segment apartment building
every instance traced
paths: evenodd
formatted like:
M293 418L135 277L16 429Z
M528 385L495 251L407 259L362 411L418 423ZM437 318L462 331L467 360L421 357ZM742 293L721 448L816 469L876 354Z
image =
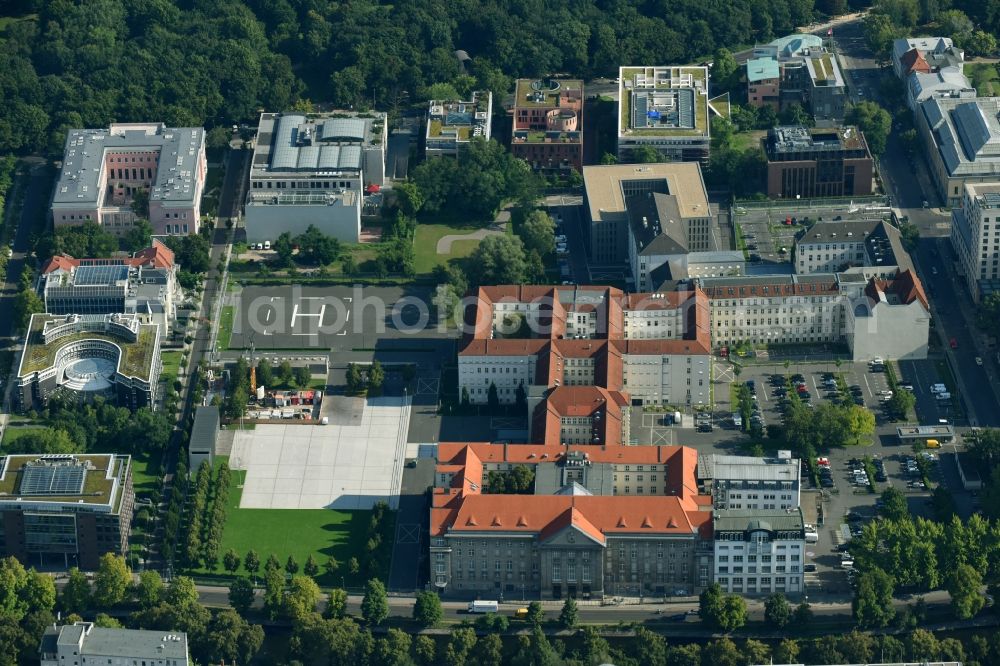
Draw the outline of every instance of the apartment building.
M707 67L684 66L642 67L629 66L619 68L618 157L621 162L633 162L635 150L641 147L654 148L666 161L691 161L707 163L710 149L710 115L728 116L728 96L723 96L726 103L715 106L709 96L709 71Z
M711 582L710 497L698 494L694 476L696 453L683 447L581 447L473 444L440 444L430 524L430 556L433 585L443 596L473 598L598 598L608 595L667 595L696 593ZM534 495L490 495L484 483L490 472L508 471L518 465L532 466L536 474ZM612 483L614 488L650 488L648 493L598 495L588 488L605 492ZM641 485L631 486L630 477L650 479Z
M471 138L480 137L488 141L491 137L492 101L492 92L486 91L472 91L469 100L431 100L428 104L425 135L425 156L429 158L445 156L456 157L461 147L466 146Z
M60 175L53 194L50 210L55 227L95 222L113 233L125 233L139 217L133 209L132 204L135 193L141 190L148 192L148 218L155 235L184 235L198 232L207 168L205 149L205 131L201 128L167 128L161 123L114 123L107 129L73 129L68 132Z
M784 126L770 129L766 140L767 170L767 196L778 198L846 197L872 194L873 180L873 161L862 133L855 127L823 129L794 126Z
M471 328L458 355L459 389L474 404L486 404L492 384L502 404L515 404L519 393L531 394L532 388L553 389L562 386L595 386L628 394L635 406L648 403L694 405L708 403L710 387L710 346L707 301L698 290L680 289L672 292L626 295L614 288L594 286L550 287L497 286L480 288L476 302L469 307L466 318Z
M700 455L698 459L698 477L708 494L712 494L714 510L740 509L753 510L797 509L800 505L800 460L791 457L790 452L784 451L777 457L757 457L711 454Z
M745 74L747 79L748 103L758 108L768 104L778 112L792 104L799 104L808 109L821 127L835 126L843 120L848 97L845 83L836 58L826 50L821 37L809 34L793 34L776 39L768 44L756 46L746 64Z
M779 592L791 596L803 593L803 561L805 550L804 526L801 509L717 509L713 512L714 554L714 580L725 592L750 596L767 595Z
M552 390L532 415L533 441L540 441L549 444L590 444L606 446L619 446L628 444L630 440L630 394L594 386L593 374L590 370L590 380L583 386L559 386Z
M542 80L520 79L515 83L515 97L511 112L513 116L511 147L512 154L527 161L534 170L548 174L564 174L571 170L581 171L583 166L583 129L584 89L582 80L546 79Z
M1000 181L1000 96L972 99L932 97L919 105L915 113L915 124L930 164L930 171L944 205L950 208L962 206L965 184L980 184Z
M167 335L176 316L176 301L180 299L180 291L176 279L177 266L174 262L174 252L154 238L152 246L130 256L76 259L65 254L52 257L43 266L38 281L38 290L42 296L48 314L112 314L117 313L134 315L143 323L151 323L158 326L162 337Z
M188 650L187 634L183 633L165 633L161 631L101 628L90 622L77 622L71 625L52 625L45 629L39 650L40 666L99 666L188 666L191 662Z
M961 270L973 299L977 303L990 294L1000 290L1000 182L980 184L966 184L964 188L962 206L952 209L951 244L959 258Z
M904 82L912 73L929 73L947 71L956 71L962 73L964 61L964 52L954 46L952 39L945 37L896 38L892 44L891 60L894 72Z
M794 261L796 273L800 275L821 273L860 272L867 277L892 278L899 272L913 269L912 261L903 246L899 231L887 220L871 220L818 222L811 227L796 241Z
M101 556L106 553L125 555L128 551L128 540L134 507L131 456L112 454L40 454L36 455L8 455L0 458L0 554L14 557L27 566L62 569L76 566L85 570L96 570Z
M252 163L245 213L248 242L274 240L282 233L301 234L311 225L342 242L359 242L362 200L366 193L377 191L384 182L387 126L385 113L335 111L321 114L283 113L262 113Z

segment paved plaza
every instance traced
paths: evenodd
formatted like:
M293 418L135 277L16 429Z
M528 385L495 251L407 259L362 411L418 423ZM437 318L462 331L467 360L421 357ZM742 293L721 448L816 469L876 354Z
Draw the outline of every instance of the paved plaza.
M377 501L387 501L393 510L398 504L410 411L409 400L404 397L382 397L365 400L359 418L341 424L319 425L294 425L260 424L256 430L237 431L230 462L232 468L246 470L240 508L301 509L331 508L341 510L371 509Z

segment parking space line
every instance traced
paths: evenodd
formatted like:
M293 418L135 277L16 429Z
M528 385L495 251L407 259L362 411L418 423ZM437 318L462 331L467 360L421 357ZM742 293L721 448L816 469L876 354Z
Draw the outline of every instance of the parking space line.
M874 394L868 381L868 378L867 373L863 373L865 374L862 374L862 379L863 378L870 397L874 397Z

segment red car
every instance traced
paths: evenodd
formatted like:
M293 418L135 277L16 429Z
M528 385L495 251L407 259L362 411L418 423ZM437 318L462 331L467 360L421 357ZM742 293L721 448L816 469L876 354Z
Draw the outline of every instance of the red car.
M958 345L957 341L954 337L950 339L949 344L952 349L957 349Z

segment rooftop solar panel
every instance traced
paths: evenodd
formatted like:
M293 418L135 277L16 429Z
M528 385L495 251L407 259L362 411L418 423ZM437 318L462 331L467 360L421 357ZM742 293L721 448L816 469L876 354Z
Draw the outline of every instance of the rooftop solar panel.
M109 285L128 278L128 266L82 266L76 269L74 281L77 286L88 286Z
M87 470L81 465L73 464L27 464L22 467L22 476L19 491L20 495L77 495L82 494Z

